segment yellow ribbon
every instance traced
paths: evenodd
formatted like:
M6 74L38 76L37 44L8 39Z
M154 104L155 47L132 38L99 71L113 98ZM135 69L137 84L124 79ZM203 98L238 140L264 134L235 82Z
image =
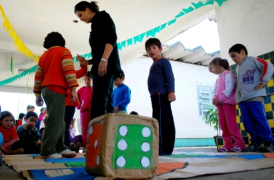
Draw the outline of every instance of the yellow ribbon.
M21 40L14 29L13 28L6 15L5 14L3 9L1 5L0 4L0 9L1 15L4 19L3 28L5 28L7 33L8 31L10 35L10 38L13 38L15 46L17 47L18 51L19 51L26 56L32 59L36 62L40 61L39 60L39 56L37 56L27 48L27 47Z

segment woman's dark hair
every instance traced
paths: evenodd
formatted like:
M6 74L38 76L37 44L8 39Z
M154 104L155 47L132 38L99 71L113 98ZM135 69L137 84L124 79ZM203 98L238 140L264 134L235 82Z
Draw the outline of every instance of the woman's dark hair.
M160 50L161 46L161 43L159 39L155 38L149 38L145 43L145 49L147 52L147 48L153 45L156 45Z
M13 115L8 111L3 111L2 110L0 120L0 125L2 121L2 120L7 117L11 116L13 120L13 123L15 123L15 120Z
M43 47L47 49L48 49L54 46L58 46L65 47L65 40L60 33L56 32L52 32L48 34L45 38Z
M234 45L230 48L228 53L235 52L240 53L242 49L243 50L244 50L247 56L248 54L248 52L245 46L241 44L236 44Z
M92 80L92 75L90 71L87 71L86 75L84 76L90 77Z
M25 115L26 119L30 118L32 116L36 117L37 119L38 117L38 116L35 112L31 111L27 112L27 114Z
M79 3L75 5L74 12L75 13L77 11L85 11L86 9L87 8L88 8L95 13L99 12L99 6L97 4L99 3L95 1L91 1L90 3L86 1L82 1L80 2Z
M230 70L230 67L228 61L225 59L223 59L219 57L215 58L208 64L211 65L213 64L214 65L220 64L219 65L223 67L227 70Z

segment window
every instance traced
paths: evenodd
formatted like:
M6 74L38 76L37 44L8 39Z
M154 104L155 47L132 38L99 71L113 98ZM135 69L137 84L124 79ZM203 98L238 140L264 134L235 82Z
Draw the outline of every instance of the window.
M205 84L199 83L197 86L198 105L199 109L199 114L201 117L205 117L204 116L208 110L207 109L208 105L210 105L211 104L214 93L214 85L209 84Z

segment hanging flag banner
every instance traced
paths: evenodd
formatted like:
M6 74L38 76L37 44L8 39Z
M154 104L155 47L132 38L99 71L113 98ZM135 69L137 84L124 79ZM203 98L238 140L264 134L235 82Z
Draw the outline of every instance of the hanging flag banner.
M19 37L16 32L13 28L7 17L4 12L4 10L0 4L0 10L2 18L3 16L4 21L3 26L6 30L6 32L9 32L11 38L13 38L15 46L17 47L18 51L19 51L23 54L24 54L28 57L32 59L36 62L40 61L39 60L39 56L34 55L34 53L29 50Z
M13 54L11 57L10 65L10 69L13 75L14 75L13 66Z
M27 79L26 90L26 94L28 94L28 81Z
M196 9L209 5L213 5L215 1L220 7L221 7L226 0L201 0L196 3L192 2L192 6L190 6L187 8L183 8L182 11L177 14L172 20L138 35L118 43L117 44L119 50L123 50L121 49L134 45L138 42L142 42L147 38L151 36L151 37L155 37L157 32L158 33L159 33L166 28L171 25L176 23L176 19L180 18L186 14L190 13ZM17 47L18 51L19 51L35 61L36 62L40 61L39 60L39 56L34 55L25 45L21 40L7 18L1 5L0 6L0 10L2 18L3 16L4 21L3 26L6 30L6 32L9 32L11 38L13 38L15 46ZM3 86L21 78L28 74L35 72L37 68L37 64L31 68L19 74L7 79L0 81L0 86ZM91 59L93 54L89 53L85 53L87 54L80 55L86 59ZM11 70L13 73L13 60L11 60ZM76 57L73 57L74 62L77 62Z

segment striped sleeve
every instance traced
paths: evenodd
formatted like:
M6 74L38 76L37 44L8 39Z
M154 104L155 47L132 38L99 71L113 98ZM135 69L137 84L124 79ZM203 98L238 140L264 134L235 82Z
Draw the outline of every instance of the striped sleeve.
M38 64L37 69L35 75L35 79L34 88L33 92L34 92L36 96L41 96L41 86L43 79L43 71L42 69Z
M7 140L4 144L3 142L3 146L7 147L7 146L11 145L16 142L19 141L19 138L17 134L15 126L12 126L10 129L11 132L10 139L7 143Z
M265 60L258 58L257 57L255 62L258 68L262 71L260 79L263 84L267 84L268 81L271 80L273 74L274 68L273 69L273 64L272 64L269 62Z
M69 87L72 89L73 89L79 86L76 78L76 74L75 72L74 65L73 61L72 56L69 50L68 50L64 51L64 52L62 56L62 69L64 74Z
M5 147L9 147L8 146L13 144L18 141L19 141L19 138L15 138L17 139L13 139L6 143L3 143L4 148Z

